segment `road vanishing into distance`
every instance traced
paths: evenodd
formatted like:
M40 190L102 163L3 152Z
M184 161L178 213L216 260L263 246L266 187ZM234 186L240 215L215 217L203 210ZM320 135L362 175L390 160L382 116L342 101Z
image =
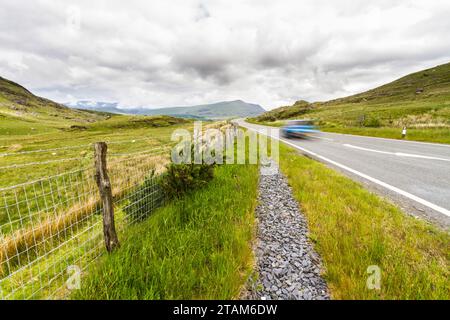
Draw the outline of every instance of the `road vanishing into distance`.
M417 216L425 217L445 227L450 227L450 145L428 143L360 136L322 132L317 137L309 139L296 139L278 138L283 142L345 174L353 179L363 183L372 191L390 199L406 211ZM243 118L234 121L241 126L265 134L267 128L272 128L272 134L278 132L279 128L269 127L247 123Z

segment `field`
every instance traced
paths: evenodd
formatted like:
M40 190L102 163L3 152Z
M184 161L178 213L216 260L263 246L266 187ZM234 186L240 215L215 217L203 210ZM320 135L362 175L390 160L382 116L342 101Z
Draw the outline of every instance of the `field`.
M320 163L298 154L294 149L281 144L280 160L282 172L286 175L294 193L307 219L311 234L310 238L324 263L324 275L334 299L450 299L449 271L450 259L450 235L406 214L390 203L367 191L363 187ZM373 264L381 269L381 290L370 290L365 286L369 275L366 270Z
M55 128L48 122L40 122L43 132L34 134L20 130L23 123L11 122L5 123L15 129L7 134L0 135L0 187L4 187L34 180L47 175L51 175L91 165L93 160L93 150L92 146L93 142L105 141L109 143L109 151L113 154L124 154L132 152L144 151L170 142L171 134L177 127L191 127L191 121L169 117L141 117L121 116L117 115L110 118L93 123L76 126L70 125L63 121L59 121L59 128ZM2 121L2 127L6 124Z
M133 196L143 192L143 188L149 192L145 210L150 211L159 205L160 197L153 182L142 187L143 180L150 179L152 172L160 173L169 160L172 131L177 128L191 129L192 121L167 117L142 117L112 116L107 119L74 127L70 122L60 121L57 128L50 122L42 121L43 132L32 134L16 131L1 136L0 173L0 288L0 297L10 299L32 299L65 297L64 285L68 265L77 265L83 270L103 252L102 235L101 208L94 176L92 142L107 141L109 146L108 157L108 167L116 209L116 224L121 232L137 218L135 213L124 209L140 206L140 201ZM137 209L138 214L144 210Z

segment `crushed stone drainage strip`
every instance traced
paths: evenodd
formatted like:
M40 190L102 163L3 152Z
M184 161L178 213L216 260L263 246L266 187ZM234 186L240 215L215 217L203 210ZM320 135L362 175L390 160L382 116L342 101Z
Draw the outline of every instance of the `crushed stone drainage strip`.
M277 164L272 161L269 166L261 166L261 173L259 185L259 201L256 211L258 224L257 241L255 248L256 265L255 270L255 276L249 280L246 290L243 294L243 299L292 300L319 300L330 299L326 283L320 275L321 263L319 256L314 250L308 239L308 232L306 220L300 210L285 177L280 173Z

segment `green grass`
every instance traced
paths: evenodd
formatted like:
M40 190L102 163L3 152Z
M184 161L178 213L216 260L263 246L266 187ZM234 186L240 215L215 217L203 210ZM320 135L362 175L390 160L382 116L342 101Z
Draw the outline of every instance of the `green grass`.
M361 185L315 161L300 155L292 148L281 145L280 159L282 171L286 174L295 196L307 218L312 240L316 249L322 258L325 269L324 275L334 299L450 299L450 235L404 213L395 206L364 189ZM366 271L371 264L381 267L381 290L368 290L366 284L368 275Z
M224 165L216 168L215 177L210 184L203 189L194 192L183 199L172 202L165 207L158 210L145 221L128 229L122 240L122 247L114 253L101 259L97 265L82 281L82 289L73 293L73 299L229 299L237 297L251 270L252 260L252 249L250 243L254 230L254 209L257 190L258 174L257 165Z
M401 134L401 129L397 128L390 128L386 127L380 128L371 128L349 127L323 127L322 130L326 132L330 132L366 136L395 139L402 139ZM404 140L450 144L450 129L442 128L437 128L435 129L408 129L406 138L402 140Z
M19 119L12 117L8 117L0 115L0 136L4 137L5 136L27 136L45 133L50 132L56 132L57 130L49 127L38 122L32 122L22 121Z
M285 125L287 121L285 120L267 121L258 121L257 119L253 118L248 118L247 117L246 122L256 124L268 126L277 127L281 127Z

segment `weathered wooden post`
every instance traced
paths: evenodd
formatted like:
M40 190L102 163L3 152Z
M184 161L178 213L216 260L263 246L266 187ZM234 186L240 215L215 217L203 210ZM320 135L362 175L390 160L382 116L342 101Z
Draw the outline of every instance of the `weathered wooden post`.
M106 159L107 151L107 144L104 142L99 142L94 144L95 169L96 169L95 177L97 185L98 186L103 206L103 226L104 238L107 251L110 252L120 246L118 238L115 230L114 213L113 201L111 184L107 172L107 163Z

